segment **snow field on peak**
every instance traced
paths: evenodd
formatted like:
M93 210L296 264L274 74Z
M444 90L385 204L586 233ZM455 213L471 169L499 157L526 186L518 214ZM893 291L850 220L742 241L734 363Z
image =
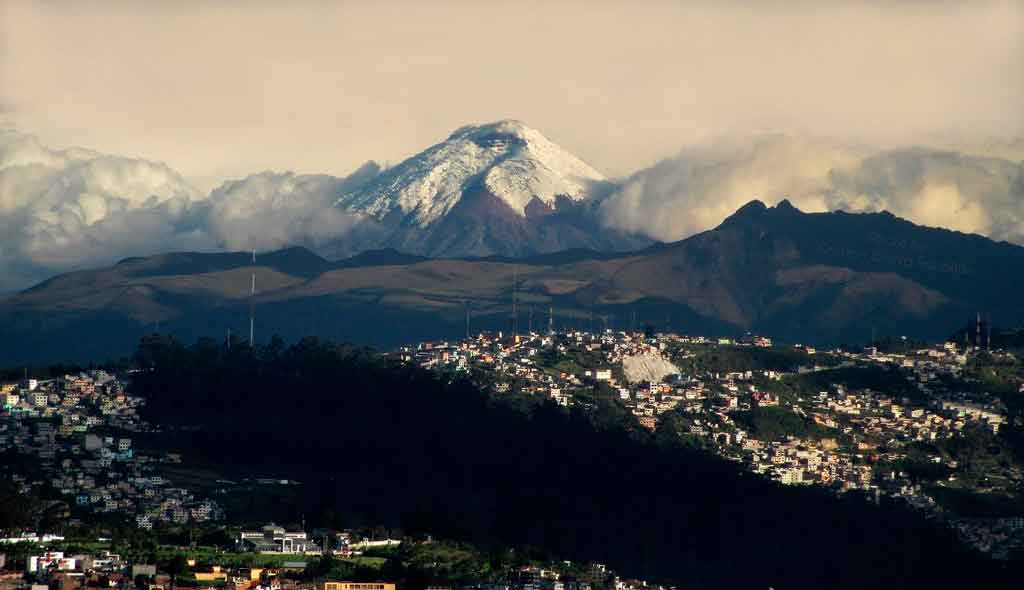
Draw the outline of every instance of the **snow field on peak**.
M486 125L463 127L451 135L447 140L413 156L381 174L379 178L368 185L340 197L337 203L342 208L382 218L397 211L421 227L429 226L444 216L457 204L467 189L477 182L519 214L524 216L527 205L535 197L546 204L553 205L558 194L577 199L584 198L588 183L605 180L600 173L551 142L539 132L514 121L502 121Z

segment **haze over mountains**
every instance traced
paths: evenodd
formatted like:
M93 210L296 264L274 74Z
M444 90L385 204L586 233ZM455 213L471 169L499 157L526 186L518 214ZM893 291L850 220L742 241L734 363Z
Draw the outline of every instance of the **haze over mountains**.
M772 208L753 200L714 229L671 244L656 245L634 253L611 254L580 250L520 259L429 259L382 250L335 263L300 247L259 255L253 267L250 254L169 254L125 260L109 268L62 275L0 302L0 330L9 335L0 346L0 359L8 362L38 360L44 352L49 358L96 358L130 351L140 335L159 329L188 341L198 336L248 332L250 273L256 273L257 338L263 340L275 333L290 339L311 335L388 346L407 341L464 335L467 309L472 329L510 329L513 280L517 285L520 330L546 326L553 308L555 327L623 327L647 324L688 332L734 337L750 330L793 341L822 344L867 342L872 333L939 339L949 336L978 311L991 312L997 325L1024 324L1024 248L954 231L918 226L887 213L803 213L785 201Z
M652 167L622 179L609 179L522 122L503 121L461 128L437 144L388 169L371 162L347 176L266 172L227 182L205 195L165 164L75 148L54 150L22 131L0 131L0 292L23 288L59 272L106 265L122 258L171 251L271 250L298 244L334 260L370 249L389 248L426 256L521 256L579 247L609 252L632 250L657 241L675 241L713 227L755 195L771 205L786 197L803 210L891 211L912 221L1024 243L1024 164L1010 159L1017 152L984 147L962 151L916 147L885 150L781 133L729 137L694 145Z

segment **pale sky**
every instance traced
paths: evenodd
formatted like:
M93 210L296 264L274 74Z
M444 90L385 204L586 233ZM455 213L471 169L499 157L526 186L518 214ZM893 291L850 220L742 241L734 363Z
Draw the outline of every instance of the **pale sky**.
M850 141L914 143L941 133L1007 137L1024 136L1024 3L1020 2L586 2L99 2L23 2L0 0L0 108L4 123L52 145L79 145L112 153L165 161L201 188L264 169L346 174L368 159L395 162L438 141L463 124L506 118L521 119L610 176L628 174L710 134L755 129L793 129Z

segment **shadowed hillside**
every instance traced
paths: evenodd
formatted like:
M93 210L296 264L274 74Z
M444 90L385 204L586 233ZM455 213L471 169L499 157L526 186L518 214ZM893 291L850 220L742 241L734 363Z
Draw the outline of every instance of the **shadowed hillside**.
M784 340L822 344L866 342L873 334L942 340L979 311L988 312L999 326L1024 325L1024 248L947 230L921 227L888 214L802 213L784 201L772 209L755 200L712 230L672 244L657 245L635 253L610 255L580 249L522 259L426 259L390 250L374 251L333 263L299 247L256 256L242 253L209 254L181 253L126 260L110 268L66 274L0 301L0 359L6 363L64 359L78 360L127 354L139 336L157 329L189 339L205 334L247 333L250 303L256 308L258 341L275 332L291 340L312 334L387 347L413 340L455 337L464 334L467 307L473 331L509 328L513 282L517 280L521 327L532 309L540 327L552 310L557 328L592 325L624 329L635 312L637 324L714 336L734 336L753 330ZM256 273L256 298L250 302L251 274Z
M140 347L137 360L152 369L136 375L134 390L148 397L147 414L167 425L194 426L178 441L191 457L199 457L231 474L259 474L270 464L277 476L303 480L304 497L292 510L302 511L309 522L331 525L378 523L488 544L524 546L574 560L597 559L628 575L672 582L686 588L731 588L998 587L1006 566L984 561L960 548L950 534L899 508L846 497L839 499L818 490L785 488L713 457L680 448L669 433L649 433L629 422L606 422L580 408L571 412L547 403L488 398L464 382L445 383L419 369L390 365L370 353L308 339L289 349L277 343L257 350L205 340L187 348L165 338L149 338Z

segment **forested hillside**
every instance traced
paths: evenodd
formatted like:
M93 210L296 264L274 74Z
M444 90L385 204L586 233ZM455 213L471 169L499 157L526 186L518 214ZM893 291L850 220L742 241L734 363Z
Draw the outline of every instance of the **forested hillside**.
M602 560L623 573L693 587L859 588L870 587L973 587L1011 575L1003 567L967 552L944 530L897 507L851 498L840 499L813 489L785 489L758 476L744 475L733 464L682 447L669 432L648 433L625 422L601 421L583 411L513 398L490 398L464 382L445 382L411 367L392 365L369 351L307 339L290 348L277 341L257 350L205 340L187 347L165 337L151 337L141 344L136 360L147 369L137 373L132 387L148 399L148 419L182 429L176 444L227 471L259 474L265 469L304 481L303 511L308 522L329 525L380 523L411 531L422 530L482 544L526 546L569 558Z

